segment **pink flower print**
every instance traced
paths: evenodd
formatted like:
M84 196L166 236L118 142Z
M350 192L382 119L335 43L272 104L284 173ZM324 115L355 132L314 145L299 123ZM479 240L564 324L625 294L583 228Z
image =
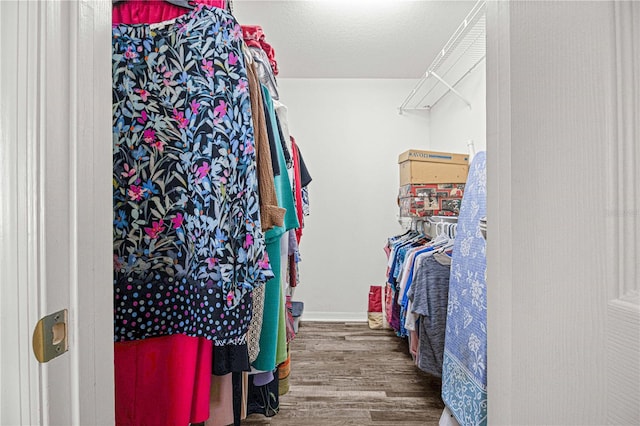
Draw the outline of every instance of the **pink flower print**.
M213 77L214 74L213 65L212 61L208 61L205 59L203 59L202 62L202 68L205 72L207 77Z
M225 184L229 181L228 180L227 178L231 175L230 174L229 170L225 169L222 176L219 176L220 182L224 184Z
M257 262L259 267L262 269L270 269L270 265L268 256L265 252L265 256L262 259Z
M181 22L176 25L177 30L178 29L179 34L183 34L186 32L187 28L187 23L185 22Z
M231 291L230 290L226 297L227 305L227 306L231 306L233 302L234 296L233 292Z
M244 155L248 155L253 153L254 151L254 144L250 142L247 142L244 147L244 152L243 150Z
M143 134L143 139L146 143L151 144L155 141L155 131L152 129L146 129Z
M144 229L146 233L150 238L155 239L157 238L160 233L164 231L165 227L164 228L164 223L161 221L153 221L152 223L152 227L145 227Z
M135 185L131 185L128 190L128 194L131 200L136 201L138 201L143 198L144 194L146 190L141 187L142 186Z
M216 258L212 257L211 258L207 258L206 260L209 271L210 270L214 269L214 268L218 261Z
M220 100L218 106L214 108L214 117L219 116L220 118L224 117L227 113L227 105L225 101L224 100Z
M199 181L206 177L209 173L211 169L208 163L204 162L201 166L197 168L196 173L198 180Z
M113 257L113 264L114 270L118 271L122 269L123 265L122 261L121 260L118 256L119 255L114 254Z
M171 78L173 74L171 71L167 71L163 73L163 78L164 76L163 82L165 86L170 86L174 85L171 79Z
M145 110L142 110L141 113L141 117L137 118L138 123L144 125L148 119L148 118L147 114Z
M175 108L173 112L173 117L179 124L179 128L185 128L188 126L189 120L185 118L184 113L185 112L180 111L179 113Z
M124 54L125 58L129 60L134 59L138 57L138 55L136 51L134 51L133 46L129 46L125 52Z
M164 148L164 147L166 144L165 142L160 140L157 140L151 143L150 142L150 146L155 147L159 152L163 152Z
M135 168L130 168L128 164L125 163L123 167L124 167L124 171L120 173L123 178L127 178L133 176L136 172Z
M230 52L228 56L228 61L229 65L236 65L238 61L238 56L237 56L232 52Z
M246 250L247 249L253 245L253 238L250 234L246 234L245 239L245 243L244 241L243 246Z
M134 91L138 94L139 94L143 102L147 102L148 97L149 93L146 90L142 89L135 89ZM143 110L143 112L145 116L145 122L146 120L146 114Z
M193 115L194 115L198 114L199 106L202 105L194 100L192 102L191 100L190 106Z
M237 86L237 90L241 93L246 93L248 89L248 81L244 79L240 79Z
M182 214L181 213L177 213L175 217L171 219L173 226L174 229L177 229L181 227L184 220L184 218Z
M230 32L232 38L236 41L241 39L243 35L242 30L240 25L235 25L231 32L231 34Z

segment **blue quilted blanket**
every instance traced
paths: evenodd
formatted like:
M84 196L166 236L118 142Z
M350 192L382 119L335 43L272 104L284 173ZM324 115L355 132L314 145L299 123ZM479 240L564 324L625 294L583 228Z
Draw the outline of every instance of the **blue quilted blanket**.
M458 221L451 270L443 365L443 374L442 395L444 401L461 425L466 426L487 424L487 389L486 352L487 335L486 320L487 316L486 289L486 242L480 230L480 219L486 216L486 152L479 152L474 158L471 165Z

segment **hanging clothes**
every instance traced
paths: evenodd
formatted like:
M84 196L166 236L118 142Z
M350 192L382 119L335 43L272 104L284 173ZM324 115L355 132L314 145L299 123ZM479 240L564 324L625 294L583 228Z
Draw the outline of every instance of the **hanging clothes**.
M117 425L154 425L167 424L184 425L203 422L209 418L209 391L211 380L212 341L202 338L197 338L179 334L175 335L158 337L152 339L117 343L114 348L115 378L115 419Z
M261 26L253 25L243 25L242 27L244 40L250 48L251 47L258 48L264 51L268 59L273 75L277 76L279 72L276 59L275 58L275 51L271 45L266 41L266 37Z
M437 377L442 376L444 346L445 342L445 329L446 325L451 257L443 253L436 253L430 256L423 257L418 260L419 264L408 293L408 297L412 303L411 311L419 316L418 321L419 326L417 333L418 340L417 365L421 370Z
M241 47L241 29L232 16L220 9L199 6L189 13L179 7L181 14L166 23L130 25L118 24L113 27L114 181L114 264L116 424L185 424L205 421L209 416L209 384L211 379L213 344L236 353L217 358L229 369L229 359L242 360L247 351L244 341L252 310L251 289L260 288L273 274L267 260L259 213L255 150L247 77ZM167 2L143 9L165 19L164 10L174 14ZM129 21L118 13L140 2L127 2L115 7L114 20ZM211 87L232 89L212 92ZM246 360L239 369L248 368ZM185 51L191 59L183 60Z
M274 181L273 158L278 158L273 156L271 150L269 142L269 136L266 125L260 82L259 81L253 60L248 54L244 57L249 60L247 67L255 141L258 182L260 205L260 214L262 229L264 232L275 226L283 226L285 210L277 205L277 198Z
M278 85L267 55L261 48L249 46L248 48L252 55L257 65L258 76L262 84L267 87L273 99L279 99Z
M470 425L487 425L487 341L486 256L486 242L480 230L480 219L486 216L486 152L480 152L475 155L469 169L469 174L459 216L451 269L446 326L446 334L443 363L442 397L447 406L461 424Z
M116 216L114 226L115 339L123 341L176 333L212 339L220 344L243 342L252 311L242 298L253 288L273 276L265 257L264 237L261 230L248 84L240 44L241 31L234 19L221 9L200 7L164 25L115 26L113 30L114 68L113 98L114 104L114 205ZM210 92L212 87L228 87L234 90ZM214 34L218 34L226 43L215 43ZM190 51L190 62L180 59Z
M278 100L274 100L274 105L275 109L281 128L284 139L288 146L290 143L291 136L289 128L288 113L288 108L283 103ZM289 150L291 147L289 145Z
M304 219L302 201L302 185L300 153L293 137L291 137L291 141L294 173L294 194L297 218L300 225L295 231L297 242L300 242L304 226Z
M171 4L163 0L132 0L128 1L123 1L113 5L112 12L112 24L145 24L163 22L174 19L186 13L185 8ZM225 9L226 5L226 0L198 0L197 4Z
M282 284L280 248L280 240L287 230L298 228L299 224L296 217L291 185L287 173L282 146L278 138L278 133L275 127L275 115L271 96L267 88L263 86L263 99L265 107L265 114L271 124L272 131L269 136L276 139L275 147L281 172L275 179L275 183L278 200L278 205L286 209L284 221L284 227L276 227L266 232L266 244L271 266L275 276L266 282L263 322L260 337L260 351L257 358L253 363L253 367L262 371L273 371L276 366L276 359L280 310L284 308L281 304L282 296L281 292Z

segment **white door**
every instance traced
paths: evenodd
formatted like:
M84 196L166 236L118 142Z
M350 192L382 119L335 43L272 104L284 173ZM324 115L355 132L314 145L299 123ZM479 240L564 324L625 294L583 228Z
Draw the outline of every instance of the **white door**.
M506 1L488 3L487 15L488 243L488 397L489 425L640 425L640 75L640 3L631 1L574 2Z
M111 120L110 1L8 1L0 2L0 196L2 203L0 214L0 301L1 309L0 338L0 425L108 425L114 423L113 392L113 356L111 258ZM68 351L47 363L37 363L32 350L32 334L38 318L68 308Z

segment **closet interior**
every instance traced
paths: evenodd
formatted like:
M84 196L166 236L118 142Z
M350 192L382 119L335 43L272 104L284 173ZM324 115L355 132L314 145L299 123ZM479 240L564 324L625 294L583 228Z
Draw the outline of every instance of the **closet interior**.
M358 32L370 25L356 11L327 2L194 1L113 1L113 160L116 417L117 424L237 424L257 416L278 418L279 402L289 391L293 357L290 344L305 322L366 322L368 288L382 281L382 328L389 328L409 343L409 354L418 369L442 380L443 419L451 424L474 415L477 425L486 422L486 299L484 284L484 238L480 231L480 219L486 217L486 181L484 147L484 2L406 2L372 12L391 15L417 13L435 21L445 19L438 52L420 80L391 68L379 69L356 58L357 66L324 63L319 69L296 54L295 35L323 28L331 33L316 43L340 43L341 25L353 31L343 43L369 43ZM323 61L331 61L329 47L317 47ZM472 383L474 395L459 396Z
M0 425L193 424L369 425L480 424L640 424L639 119L640 1L417 1L125 0L117 1L5 0L0 1L0 190L3 203L0 218L0 336Z

